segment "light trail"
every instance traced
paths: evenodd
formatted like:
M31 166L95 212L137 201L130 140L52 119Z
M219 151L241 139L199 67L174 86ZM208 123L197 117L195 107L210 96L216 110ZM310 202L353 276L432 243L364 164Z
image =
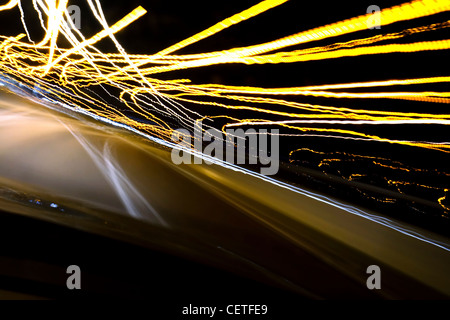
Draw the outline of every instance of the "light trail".
M198 119L210 119L203 129L214 128L224 130L230 127L257 126L276 126L286 130L288 136L329 138L345 141L374 142L435 151L444 154L450 152L450 141L428 141L424 139L393 137L382 132L384 127L415 125L420 126L449 126L450 114L447 109L391 110L384 105L384 99L414 101L441 105L450 103L450 92L424 89L425 85L449 85L450 76L413 77L408 79L393 79L388 75L385 80L273 88L238 86L232 84L194 83L189 79L169 78L174 71L204 68L216 65L286 64L374 55L409 54L450 50L450 39L403 42L406 37L447 29L450 25L450 20L369 37L361 38L358 32L366 30L370 13L303 31L281 38L253 45L203 53L177 55L176 52L280 5L288 0L265 0L167 48L153 54L128 54L114 36L146 13L146 9L138 7L111 25L107 22L99 0L87 0L89 9L102 28L88 39L68 21L67 0L32 0L45 35L38 41L30 38L20 1L10 1L0 7L0 11L18 10L26 32L12 37L0 36L0 70L9 84L20 83L30 91L43 95L48 99L98 119L108 119L111 123L124 126L163 140L169 141L173 131L179 127L191 128ZM384 26L431 16L450 11L450 2L446 0L417 0L381 10L380 23ZM108 37L113 42L118 52L101 52L97 44ZM380 101L380 108L364 108L365 102L371 100ZM360 101L360 107L342 106L346 99ZM435 199L448 212L445 196ZM351 41L337 41L343 35L355 35ZM317 103L306 103L301 100L305 98L320 98ZM319 40L328 40L330 44L313 46ZM366 128L378 126L381 130L375 134ZM62 47L62 38L71 45ZM450 186L440 186L439 190L448 190ZM158 78L163 72L165 80Z
M288 0L265 0L254 6L242 12L232 16L195 35L180 42L163 50L156 54L156 56L163 56L179 50L187 46L206 38L211 36L233 25L237 24L250 18L258 15L270 9L282 4Z

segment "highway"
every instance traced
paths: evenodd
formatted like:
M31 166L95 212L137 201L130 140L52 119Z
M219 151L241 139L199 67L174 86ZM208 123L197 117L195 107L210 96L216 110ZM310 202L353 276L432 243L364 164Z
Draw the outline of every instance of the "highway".
M65 111L36 97L27 99L2 89L0 100L0 209L9 213L145 247L241 276L306 298L321 299L356 298L365 299L450 298L450 241L441 236L393 220L373 212L236 167L217 164L172 164L170 145L162 145L121 128L99 122L74 112ZM366 285L369 265L378 265L381 271L381 289L369 290ZM11 269L0 265L0 276L11 276Z

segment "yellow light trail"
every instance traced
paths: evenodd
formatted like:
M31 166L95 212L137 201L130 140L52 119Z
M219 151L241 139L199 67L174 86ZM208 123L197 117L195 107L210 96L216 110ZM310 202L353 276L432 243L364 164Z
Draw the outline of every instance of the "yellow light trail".
M59 56L54 61L50 61L45 67L47 71L65 58L66 58L73 54L77 54L82 49L88 46L92 46L99 41L104 38L119 31L131 23L139 18L146 13L146 10L141 7L138 7L108 29L104 29L89 39L85 40L69 50Z
M209 28L172 46L169 47L157 53L156 56L163 56L179 50L185 47L215 34L233 25L237 24L250 18L258 15L272 8L282 4L288 0L265 0L254 6L242 12L225 19Z

